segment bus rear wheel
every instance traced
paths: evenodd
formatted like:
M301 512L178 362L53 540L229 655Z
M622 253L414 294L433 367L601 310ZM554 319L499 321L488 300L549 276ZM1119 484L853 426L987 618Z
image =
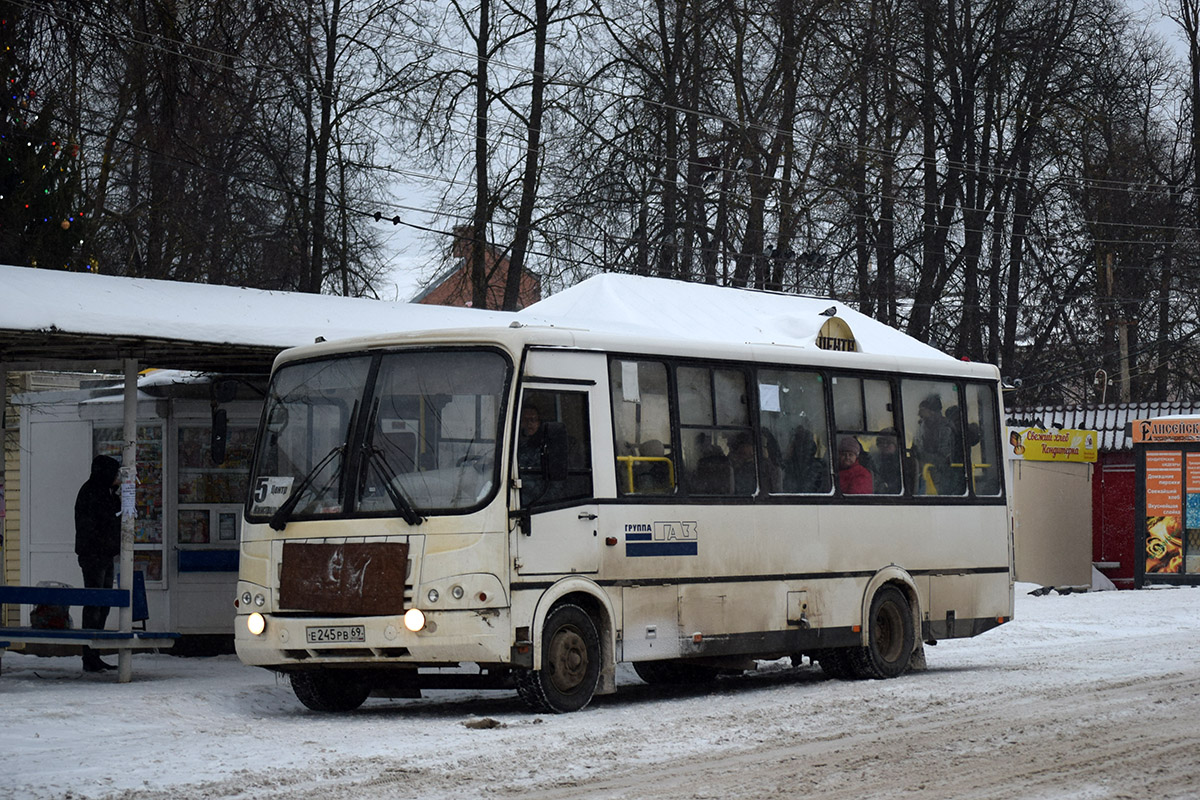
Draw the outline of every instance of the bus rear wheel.
M585 610L577 605L566 603L553 608L547 616L543 632L541 668L537 670L522 670L515 673L519 697L536 713L566 713L582 709L591 701L599 681L601 656L599 633L593 620Z
M353 671L319 670L291 672L290 679L293 691L303 705L314 711L335 713L352 711L362 705L369 695L371 690L369 685L362 681Z
M884 679L897 677L907 671L915 645L915 634L910 604L902 591L893 585L886 585L875 594L870 605L868 646L853 650L852 667L857 677L864 678Z

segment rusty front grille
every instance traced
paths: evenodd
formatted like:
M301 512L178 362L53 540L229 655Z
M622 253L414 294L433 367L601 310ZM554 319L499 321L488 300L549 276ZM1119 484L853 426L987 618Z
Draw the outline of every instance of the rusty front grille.
M299 610L320 614L361 615L398 615L405 611L405 585L409 548L407 543L361 543L315 544L290 542L283 545L279 593L281 609Z

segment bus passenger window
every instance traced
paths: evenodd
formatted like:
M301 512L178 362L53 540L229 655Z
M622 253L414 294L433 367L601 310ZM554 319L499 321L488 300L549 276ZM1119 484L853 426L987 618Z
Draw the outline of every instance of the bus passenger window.
M676 371L679 400L684 472L688 480L688 489L691 494L752 496L758 492L757 457L754 435L749 422L746 375L741 370L698 366L679 366Z
M1001 494L1001 457L999 453L999 438L996 422L997 418L993 387L989 385L971 384L966 387L967 423L963 431L969 459L974 494L981 496L995 496Z
M666 367L662 362L613 360L610 364L610 380L618 495L626 496L649 496L674 494L678 482L676 465L671 446L670 407Z
M844 494L899 494L903 492L902 464L899 452L891 381L884 379L871 379L839 375L832 379L835 427L839 441L838 479L839 487ZM853 456L842 448L857 449Z
M826 420L824 382L821 374L796 370L777 370L763 369L758 372L759 423L762 434L761 471L765 490L774 494L828 494L832 488L830 451Z
M909 443L915 470L914 495L960 496L966 493L966 475L962 425L957 388L953 383L928 381L905 380L901 383L906 431L911 438Z

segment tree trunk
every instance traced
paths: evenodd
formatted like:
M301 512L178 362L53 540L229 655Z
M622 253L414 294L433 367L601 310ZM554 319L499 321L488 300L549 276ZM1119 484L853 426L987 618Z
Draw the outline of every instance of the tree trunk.
M320 110L320 119L314 156L314 178L312 210L312 244L308 274L301 291L312 293L320 293L323 284L327 210L329 153L332 140L332 114L334 91L334 76L337 54L338 28L341 10L341 0L334 0L325 35L325 55L321 78L321 89L318 99Z
M510 257L502 308L509 311L520 310L520 292L527 249L530 240L533 209L536 201L542 120L544 112L545 68L545 53L548 34L549 16L547 0L535 0L534 56L527 138L527 145L522 183L522 191L514 239Z
M488 82L490 23L490 0L481 0L479 14L479 27L476 43L475 155L476 191L473 221L473 237L470 255L470 270L473 307L483 309L488 307L487 233L489 216L488 145Z

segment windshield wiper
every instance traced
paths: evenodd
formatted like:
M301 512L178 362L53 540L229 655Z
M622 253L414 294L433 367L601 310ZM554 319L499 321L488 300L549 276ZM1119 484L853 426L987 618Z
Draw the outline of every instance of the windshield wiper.
M397 475L387 460L386 455L382 449L369 446L368 462L382 482L385 490L393 504L402 517L409 525L416 526L422 524L425 520L417 511L413 505L400 488L397 482Z
M269 526L276 531L282 531L286 526L291 514L299 502L300 497L313 480L336 455L343 455L343 462L339 467L337 476L339 481L338 499L342 501L345 466L344 456L347 450L350 438L353 434L360 403L356 400L352 409L347 430L347 441L333 447L305 476L272 516L269 522Z
M304 477L294 490L274 513L269 522L270 527L277 531L282 531L286 527L289 517L299 502L301 496L314 479L332 460L336 456L345 453L345 444L339 444L330 450Z
M361 452L367 453L367 464L383 482L386 493L401 516L409 525L416 526L423 523L424 519L416 510L412 503L399 487L396 474L387 459L385 452L373 444L376 423L381 405L379 398L375 398L367 417L366 430ZM359 467L363 472L363 478L360 483L365 483L365 469Z

